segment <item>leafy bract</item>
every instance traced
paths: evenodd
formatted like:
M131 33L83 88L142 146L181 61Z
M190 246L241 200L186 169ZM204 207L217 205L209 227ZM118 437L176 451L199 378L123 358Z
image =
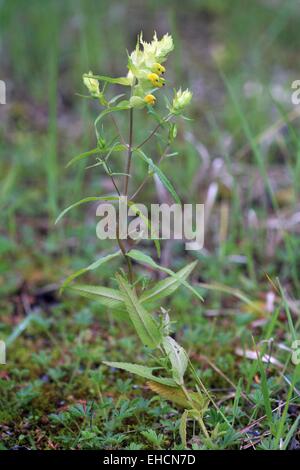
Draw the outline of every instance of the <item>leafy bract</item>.
M132 80L131 82L130 78L124 77L119 77L115 78L113 77L105 76L90 74L85 74L82 76L89 78L95 79L106 82L106 83L119 84L125 86L131 86L132 84Z

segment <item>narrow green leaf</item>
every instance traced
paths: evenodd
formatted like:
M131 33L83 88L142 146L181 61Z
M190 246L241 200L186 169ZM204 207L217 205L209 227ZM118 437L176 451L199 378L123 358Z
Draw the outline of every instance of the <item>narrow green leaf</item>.
M144 366L137 364L128 363L122 362L111 362L103 361L104 364L110 367L115 368L121 369L139 376L157 383L167 386L172 390L172 387L176 387L176 383L171 379L157 376L152 374L155 371L160 370L160 368L153 368Z
M130 79L126 77L119 77L115 78L107 76L95 75L87 74L82 75L85 77L92 78L109 83L116 84L118 84L126 86L131 86L132 83Z
M203 299L201 296L193 287L171 270L167 268L163 267L159 265L148 255L147 255L140 251L136 250L132 250L127 253L127 255L136 261L162 271L166 273L175 278L178 282L182 284L188 289L193 292L196 297L203 301Z
M170 276L160 281L152 288L146 291L144 291L140 298L141 303L146 303L151 301L155 301L166 297L172 294L181 284L181 283L177 278L184 280L186 279L195 267L198 261L194 261L180 270L176 273L176 277Z
M149 166L154 173L157 174L158 177L164 186L171 195L176 203L181 204L181 203L180 199L175 190L173 186L167 177L158 166L154 163L152 159L145 154L140 148L136 148L132 151L136 151Z
M190 410L185 410L181 417L180 422L179 428L179 432L183 447L186 448L187 448L187 432L186 428L187 426L187 422L189 411Z
M82 295L98 301L102 304L113 309L120 309L125 307L124 302L124 298L119 290L100 286L80 285L75 284L70 286L70 289L74 290Z
M99 197L88 197L80 200L73 204L69 206L60 213L55 222L56 225L61 219L64 215L72 209L82 204L95 201L108 200L110 201L119 200L119 197L117 196L103 196Z
M100 153L100 149L98 147L93 149L82 153L74 157L67 163L66 168L67 168L73 164L74 163L95 154Z
M79 270L67 277L65 281L63 283L60 289L61 293L70 283L72 281L76 278L85 273L88 271L91 271L97 268L103 264L108 262L117 257L121 254L121 250L118 250L118 251L112 254L107 255L97 260L88 266Z
M148 311L143 307L138 298L135 291L123 277L117 274L116 275L120 290L124 297L125 306L138 335L143 343L145 345L151 348L156 348L161 343L162 335L156 322Z
M99 114L94 123L94 125L96 129L97 130L97 126L104 117L109 114L113 112L124 110L126 110L130 108L129 104L120 104L118 105L113 107L109 107L105 109ZM97 137L98 139L99 137L99 135L97 131Z
M66 168L77 162L89 157L98 153L101 154L105 154L103 153L109 152L110 149L101 149L98 147L96 148L91 150L80 154L74 157L70 160L66 166ZM118 144L113 147L113 152L120 152L125 150L126 146L122 144Z

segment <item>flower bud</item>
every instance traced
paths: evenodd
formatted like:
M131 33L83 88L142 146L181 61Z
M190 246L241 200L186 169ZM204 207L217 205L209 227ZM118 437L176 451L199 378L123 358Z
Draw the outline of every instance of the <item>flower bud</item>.
M85 85L88 89L92 96L98 97L100 94L99 83L97 79L90 77L89 78L89 74L91 76L94 74L90 71L88 74L84 74L83 77L83 81Z
M134 95L130 98L129 103L132 108L143 108L145 106L145 102L143 98Z
M152 85L157 86L158 86L159 82L160 82L160 80L159 76L155 73L151 73L147 75L148 81L149 79L152 84Z
M173 112L177 113L184 109L190 102L192 98L192 93L187 89L183 91L182 92L181 87L175 94L174 99L173 97L172 110Z
M165 68L164 66L158 63L154 63L152 67L152 71L158 75L164 74L166 69Z
M156 102L156 97L154 95L150 94L149 94L144 97L144 102L145 100L146 104L153 106Z

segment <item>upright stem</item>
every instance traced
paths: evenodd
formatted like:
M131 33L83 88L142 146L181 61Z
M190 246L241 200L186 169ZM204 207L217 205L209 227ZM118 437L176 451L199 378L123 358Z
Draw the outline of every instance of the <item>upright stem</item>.
M123 243L119 237L119 225L117 222L116 236L117 234L117 242L125 259L127 263L128 271L128 275L129 281L132 285L133 283L133 273L131 259L126 255L126 251L125 247Z
M127 163L125 172L124 187L124 195L127 196L128 192L128 187L130 174L132 155L133 125L133 108L130 108L130 112L129 133L129 141L128 148Z
M190 404L191 405L191 409L195 411L197 414L196 413L196 418L207 440L209 444L209 445L213 447L213 444L211 440L208 432L206 427L204 423L201 415L199 411L200 410L195 409L195 407L192 399L188 391L184 385L181 385L181 388L187 400Z
M129 139L128 148L127 161L124 180L124 196L127 197L128 193L128 187L130 174L132 155L133 132L133 108L130 109L129 128ZM133 273L131 259L127 256L125 247L123 243L119 238L119 227L117 227L117 240L123 255L127 263L128 269L128 277L131 284L133 283Z

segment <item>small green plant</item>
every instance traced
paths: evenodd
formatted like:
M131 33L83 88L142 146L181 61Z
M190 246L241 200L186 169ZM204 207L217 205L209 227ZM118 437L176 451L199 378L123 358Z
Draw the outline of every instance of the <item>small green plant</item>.
M172 184L160 168L161 163L169 154L170 147L177 135L176 118L180 117L193 96L189 90L175 90L172 100L164 96L164 101L160 97L162 87L168 83L163 76L166 71L164 64L173 47L172 37L166 33L160 40L155 33L152 42L146 43L140 34L135 50L128 56L128 72L127 76L117 78L95 75L91 72L83 75L83 81L89 92L89 98L97 100L102 109L95 122L97 144L95 148L79 155L71 160L69 165L87 159L92 156L96 156L96 163L92 167L101 167L110 178L115 189L115 194L85 198L71 205L60 214L59 219L71 209L81 204L93 201L104 201L117 202L123 197L128 198L128 204L135 214L140 215L135 201L147 182L156 175L176 202L181 201ZM206 441L211 447L211 440L203 421L203 416L207 409L209 399L209 395L196 373L185 350L171 337L171 323L169 314L159 303L181 286L188 288L198 299L203 300L198 292L187 282L187 278L195 267L196 261L176 272L161 266L151 257L134 246L139 244L139 240L129 247L119 235L119 229L117 225L116 238L118 247L116 251L97 260L87 267L74 273L66 279L62 286L71 288L78 293L97 300L117 315L125 314L132 324L141 342L151 353L151 361L156 360L154 367L138 364L119 362L103 362L108 366L121 369L146 379L150 388L156 393L185 409L181 422L180 431L182 442L186 447L186 426L188 419L196 419L200 425ZM86 272L97 268L115 258L123 259L127 268L114 274L118 288L71 283L78 277ZM168 274L165 278L155 283L150 287L135 277L133 261ZM148 170L140 186L129 196L129 190L132 185L132 164L133 156L140 158L146 163ZM154 122L153 128L139 144L134 144L134 136L135 122L140 121L142 113L146 113ZM144 145L157 136L159 130L164 131L164 137L160 136L164 146L156 163L144 151ZM117 154L125 155L125 173L114 172L111 166L112 156ZM128 141L123 137L116 117L118 113L128 113ZM104 134L102 121L109 116L117 136L108 142ZM128 92L128 97L123 93L112 97L108 96L112 85L123 86ZM196 391L187 390L184 379L188 369L195 383ZM154 433L145 432L144 437L150 442L155 442L159 448L162 438ZM164 102L166 112L163 117L154 109L159 101ZM151 231L152 236L159 258L160 254L160 243L157 235ZM151 221L145 220L148 227Z

